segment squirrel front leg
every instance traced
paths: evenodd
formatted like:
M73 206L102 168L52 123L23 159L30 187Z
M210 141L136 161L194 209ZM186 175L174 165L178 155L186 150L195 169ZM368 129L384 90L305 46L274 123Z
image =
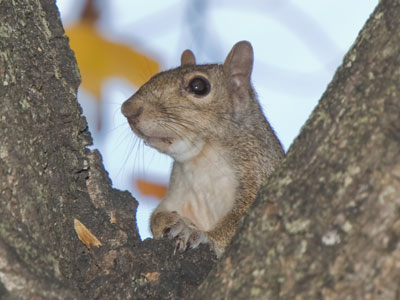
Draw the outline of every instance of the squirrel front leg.
M239 225L241 219L244 213L248 210L252 203L255 199L256 193L252 192L252 189L242 189L242 193L238 193L235 204L233 208L221 221L217 223L216 227L212 230L205 233L214 246L214 250L218 257L220 257L230 243Z
M242 214L239 214L235 209L226 216L221 220L213 230L206 232L206 234L213 244L214 250L219 258L225 250L225 249L229 244L233 237L239 224Z

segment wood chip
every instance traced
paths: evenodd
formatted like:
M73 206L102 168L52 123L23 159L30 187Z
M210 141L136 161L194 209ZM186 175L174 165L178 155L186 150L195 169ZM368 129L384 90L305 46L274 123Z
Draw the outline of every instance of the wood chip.
M102 246L101 242L98 240L96 236L92 234L88 228L76 218L74 218L74 228L77 234L79 239L86 245L86 247L90 249L93 246L97 247Z
M151 272L144 274L144 275L149 282L155 282L159 280L159 277L160 273L158 272Z

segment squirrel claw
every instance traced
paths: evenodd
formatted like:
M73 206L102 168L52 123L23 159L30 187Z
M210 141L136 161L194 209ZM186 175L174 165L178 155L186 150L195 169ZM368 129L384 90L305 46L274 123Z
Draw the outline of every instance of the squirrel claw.
M163 231L163 237L165 238L172 239L176 238L174 253L179 252L183 252L190 248L196 248L202 243L208 242L208 238L206 234L198 229L192 224L186 224L182 219L178 219L175 223L167 227Z
M173 239L177 236L180 236L182 232L186 226L182 220L177 220L179 221L169 227L165 228L163 232L163 237L171 239Z
M185 240L184 240L180 238L179 237L176 241L176 247L175 245L174 255L177 251L181 253L185 251L188 247L188 246Z
M197 248L201 243L205 243L208 241L208 237L202 232L196 229L190 228L191 227L186 227L180 233L177 238L176 243L174 254L175 254L177 250L179 252L183 252L190 248L191 249Z
M203 232L197 231L193 231L190 235L187 243L189 248L195 248L199 246L200 244L205 242L208 240L206 236Z

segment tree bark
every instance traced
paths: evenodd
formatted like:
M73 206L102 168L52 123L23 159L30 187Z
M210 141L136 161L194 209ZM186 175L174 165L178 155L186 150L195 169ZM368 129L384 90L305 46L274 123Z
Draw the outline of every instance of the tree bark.
M51 0L21 1L3 1L0 12L0 99L0 241L0 299L187 299L202 282L193 299L397 299L400 293L400 0L382 0L362 31L322 98L280 167L262 188L256 201L243 222L230 248L204 282L204 278L215 263L215 258L207 247L174 255L173 242L149 240L141 242L138 236L135 217L136 202L128 193L113 190L98 153L85 148L91 141L86 122L76 101L76 93L80 80L76 64L63 30L55 4ZM80 241L74 229L74 218L80 221L102 242L100 247L88 247Z
M319 103L289 151L282 165L262 188L256 201L244 221L229 250L195 295L195 299L400 299L400 0L382 0L379 4L345 58Z
M171 242L149 240L141 242L137 232L135 214L137 203L128 193L113 190L102 165L100 155L85 148L91 141L86 121L76 100L76 92L80 82L79 72L73 54L68 45L55 3L49 0L31 1L14 0L10 1L0 1L0 51L1 102L0 114L0 299L173 299L186 298L204 279L215 262L215 258L207 247L180 255L174 255ZM98 239L103 246L88 248L79 240L74 228L75 218L84 224Z

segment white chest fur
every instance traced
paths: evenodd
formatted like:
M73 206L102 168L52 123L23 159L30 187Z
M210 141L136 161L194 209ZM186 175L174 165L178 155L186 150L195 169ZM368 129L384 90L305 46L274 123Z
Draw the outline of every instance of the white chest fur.
M173 168L171 176L171 181L168 190L167 195L160 205L159 209L170 211L176 211L183 217L189 220L196 225L199 230L204 231L211 231L219 221L233 208L238 184L233 169L223 157L222 153L214 149L205 147L198 156L190 160L183 162L175 162Z

